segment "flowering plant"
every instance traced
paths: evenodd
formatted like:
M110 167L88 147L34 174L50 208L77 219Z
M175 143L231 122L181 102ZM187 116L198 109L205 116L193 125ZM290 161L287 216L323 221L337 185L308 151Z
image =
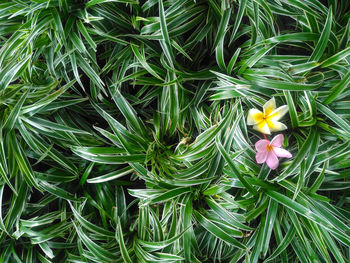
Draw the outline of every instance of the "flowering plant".
M267 166L274 170L278 167L279 163L278 157L292 158L292 154L288 151L284 149L281 148L284 137L282 134L279 134L276 136L270 141L266 139L262 139L256 142L255 147L257 151L256 155L256 159L257 163L261 164L265 162L266 162Z
M288 112L288 106L284 105L276 109L276 103L274 98L272 98L263 105L263 112L257 109L250 109L248 113L247 121L247 125L252 125L255 130L259 131L264 134L271 134L271 132L281 131L287 129L287 126L278 121Z

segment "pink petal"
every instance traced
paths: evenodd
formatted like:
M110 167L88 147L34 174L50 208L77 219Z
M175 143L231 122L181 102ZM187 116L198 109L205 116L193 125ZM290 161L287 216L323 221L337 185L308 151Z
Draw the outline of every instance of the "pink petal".
M263 152L267 151L267 145L269 145L270 141L269 141L265 139L262 139L260 140L255 143L255 147L258 152Z
M273 151L269 151L267 156L266 161L267 166L271 168L273 170L277 168L279 164L279 161L277 157Z
M258 164L261 164L265 162L268 155L268 154L267 150L266 152L257 152L256 155L256 160Z
M284 149L277 147L273 147L273 150L277 157L281 157L290 158L292 157L292 154L288 151Z
M282 145L282 141L283 143L284 138L283 134L279 134L275 136L271 141L271 145L275 147L281 147Z

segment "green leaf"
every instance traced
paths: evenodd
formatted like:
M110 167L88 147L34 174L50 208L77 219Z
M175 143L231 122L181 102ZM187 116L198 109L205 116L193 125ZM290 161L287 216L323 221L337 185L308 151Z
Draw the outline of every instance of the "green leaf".
M321 84L310 84L296 83L267 79L250 76L246 76L246 80L247 79L253 84L264 88L271 89L294 91L305 91L317 89L320 85Z
M85 6L86 8L90 8L90 7L95 5L100 4L111 2L116 2L128 4L139 4L139 2L138 1L130 0L91 0L87 2Z
M18 101L14 107L11 111L4 125L3 126L4 129L8 129L9 130L13 129L14 125L17 120L23 105L28 95L29 90L27 90L21 97Z
M350 124L345 120L336 114L331 110L327 107L319 103L317 103L317 107L319 111L336 124L341 128L349 135L350 135Z
M221 144L218 140L218 138L217 136L216 144L222 156L223 156L225 160L228 164L230 168L233 173L240 181L252 195L257 195L257 192L255 188L244 178L236 167L234 163L231 159L229 155Z
M342 60L349 56L350 54L350 47L348 47L346 48L323 61L321 64L321 68L329 67L330 66L337 63ZM350 28L349 26L348 28Z
M308 136L306 140L304 141L302 146L298 152L298 153L292 162L283 173L273 180L278 182L283 180L293 174L294 171L299 167L301 163L304 159L309 151L313 141L318 139L317 135L316 137L315 135L317 131L314 127L312 127Z
M185 228L184 230L177 235L169 239L161 241L152 241L152 242L139 239L138 238L136 242L138 243L144 247L148 248L152 250L158 250L168 246L172 244L177 240L183 236L186 231L188 231L189 228Z
M80 199L75 197L70 193L60 188L55 185L48 183L44 181L40 181L39 184L42 189L52 194L65 200L76 201L80 201Z
M2 213L3 201L2 202L3 198L3 195L4 185L0 185L0 229L6 233L8 235L9 235L6 229L3 219Z
M134 54L143 67L152 75L156 78L163 81L162 77L157 74L153 69L147 62L146 58L142 55L141 54L135 45L130 45L131 48Z
M319 61L323 53L327 46L331 30L333 17L331 8L330 7L328 13L327 17L326 22L323 29L319 39L315 48L309 59L309 61Z
M314 193L319 189L323 182L325 177L325 171L327 164L327 162L324 162L324 164L322 170L317 177L312 185L309 189L310 194L311 193Z
M108 251L108 250L92 241L82 230L78 228L74 222L73 223L73 224L75 228L78 235L83 243L89 250L92 254L100 260L105 261L113 261L116 257L116 255L115 254Z
M70 88L75 82L77 81L73 80L68 83L56 91L48 95L36 102L30 105L22 107L21 112L22 114L29 113L30 111L31 115L34 115L34 112L40 111L40 109L46 106L48 106L52 107L52 102L54 101ZM62 102L59 103L62 104Z
M153 204L161 202L164 202L179 196L184 194L190 192L190 188L180 187L182 188L177 188L173 189L161 194L156 196L157 197L151 198L150 198L149 202Z
M265 224L263 228L264 231L262 241L263 246L262 248L263 254L265 257L269 248L270 241L272 232L278 209L278 203L272 199L270 199L266 217Z
M298 127L298 118L296 109L295 104L294 102L290 91L285 91L283 92L286 99L289 111L289 114L291 118L292 127L294 128Z
M160 41L163 50L171 67L173 67L173 63L174 57L172 49L171 41L169 36L167 27L166 18L163 5L163 1L162 0L158 0L159 10L160 26L163 39L163 40Z
M230 75L231 75L231 73L235 65L241 51L241 48L238 48L235 52L231 58L227 67L227 74Z
M15 67L13 64L9 64L5 67L2 70L0 74L0 93L4 91L4 90L11 82L15 80L16 76L18 76L22 72L29 62L30 60L30 56L27 56L27 57L18 63L16 63Z
M229 223L233 226L239 229L250 231L254 229L241 223L237 218L235 214L230 212L223 207L212 199L206 198L205 199L205 200L211 209L213 209L225 222Z
M272 261L274 259L285 250L292 240L293 239L296 232L295 228L292 226L291 226L281 242L280 242L278 246L274 251L264 262L265 263Z
M234 40L239 27L243 17L248 1L246 0L241 0L239 4L239 6L236 19L235 18L235 23L233 28L233 32L230 39L230 44Z
M98 183L102 183L117 179L133 172L133 169L128 167L127 167L120 169L100 176L88 179L87 180L88 183L94 183L92 184Z
M22 149L20 145L15 137L15 135L12 131L10 134L9 141L10 141L14 156L17 162L17 164L25 180L28 184L30 186L40 189L29 162L27 158L24 154Z
M144 124L137 116L136 112L118 90L114 93L113 98L117 106L121 112L138 134L144 137L147 137L147 133L146 128Z
M241 249L246 249L246 247L245 246L230 235L228 234L209 220L200 213L194 210L194 216L199 223L208 231L216 237L231 245Z
M110 152L105 152L106 148L94 147L83 147L75 146L71 148L73 152L84 159L94 162L98 163L111 164L119 164L127 162L144 162L147 155L143 154L132 154L126 155L118 154L114 154ZM102 150L100 151L95 151L97 150ZM106 149L109 150L109 148Z
M348 72L330 91L330 93L326 99L323 102L324 105L327 105L336 100L339 95L340 94L347 89L350 83L350 72Z
M88 31L84 25L79 19L77 22L77 25L80 32L84 37L85 39L89 44L94 51L96 51L97 46L96 44L91 37L88 32Z
M278 202L282 205L285 206L290 209L304 217L305 217L319 225L324 228L327 229L333 233L338 238L342 237L341 240L345 244L346 244L350 245L349 239L348 235L345 234L340 226L336 225L330 224L330 222L322 216L317 214L310 209L296 202L282 194L279 193L271 190L269 190L265 193L269 196Z

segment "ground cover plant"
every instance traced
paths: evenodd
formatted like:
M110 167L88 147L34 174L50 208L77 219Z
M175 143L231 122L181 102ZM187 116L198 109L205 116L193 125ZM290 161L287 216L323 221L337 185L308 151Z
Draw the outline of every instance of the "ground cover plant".
M350 262L350 180L350 44L350 1L287 0L168 0L80 0L3 0L0 4L0 262L287 262Z

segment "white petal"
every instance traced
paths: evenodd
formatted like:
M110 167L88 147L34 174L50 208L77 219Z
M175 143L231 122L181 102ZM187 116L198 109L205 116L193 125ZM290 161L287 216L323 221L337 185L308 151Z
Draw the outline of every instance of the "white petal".
M274 97L268 101L263 105L264 115L267 116L269 115L275 110L276 106L275 98Z
M253 130L254 129L264 134L270 134L270 130L269 127L265 121L263 121L253 126Z
M287 128L287 126L282 123L281 122L268 120L267 123L269 128L271 132L276 132L280 131L288 129Z
M262 121L263 120L263 116L264 116L262 112L256 109L250 109L248 113L247 120L247 125L254 125Z
M274 121L277 121L281 119L288 111L288 106L286 105L284 105L272 111L271 114L269 114L268 118Z

